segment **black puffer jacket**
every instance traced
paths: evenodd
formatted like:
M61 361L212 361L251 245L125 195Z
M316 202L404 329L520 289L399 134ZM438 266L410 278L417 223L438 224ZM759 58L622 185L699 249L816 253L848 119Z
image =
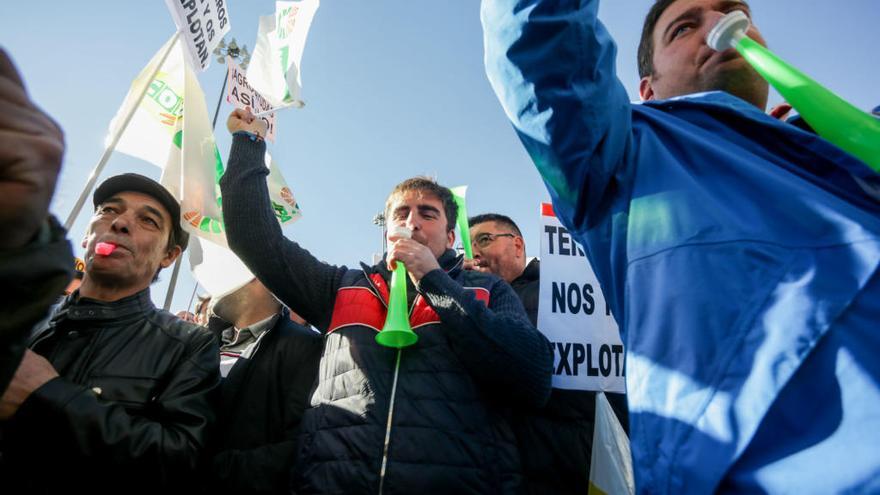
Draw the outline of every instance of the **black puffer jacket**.
M385 321L388 275L383 264L351 270L322 263L298 245L284 238L269 206L262 147L236 135L227 170L221 182L228 239L231 247L274 294L326 334L317 390L303 419L301 449L292 479L298 493L379 493L391 494L510 493L521 490L518 457L510 426L504 415L508 406L540 406L546 401L550 388L551 358L548 341L529 323L516 294L498 277L463 270L451 249L438 260L443 268L431 271L420 280L418 297L413 298L409 319L419 337L418 343L400 352L399 375L396 390L393 384L398 351L377 345L374 337ZM392 392L395 396L388 446L385 442Z
M61 375L34 391L10 422L3 424L3 493L143 493L184 492L196 483L193 474L215 416L213 400L219 385L219 349L210 332L153 307L148 288L138 294L110 303L78 299L78 292L68 297L55 312L48 325L31 339L31 349L47 358Z

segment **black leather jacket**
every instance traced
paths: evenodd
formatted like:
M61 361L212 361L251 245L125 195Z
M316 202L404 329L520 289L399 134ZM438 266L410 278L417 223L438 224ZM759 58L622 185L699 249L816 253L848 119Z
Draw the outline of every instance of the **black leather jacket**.
M215 419L214 403L219 385L219 349L210 332L153 307L148 288L138 294L110 303L78 298L78 292L64 300L46 326L31 337L30 348L47 358L61 375L35 390L10 422L3 425L2 478L10 493L112 492L116 493L183 492L193 485L199 456Z

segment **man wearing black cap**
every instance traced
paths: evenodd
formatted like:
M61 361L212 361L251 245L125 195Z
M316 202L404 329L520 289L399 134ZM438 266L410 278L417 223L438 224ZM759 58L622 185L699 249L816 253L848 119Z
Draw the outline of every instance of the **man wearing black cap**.
M151 179L135 174L124 174L107 179L94 193L95 210L84 241L86 269L81 287L65 299L44 328L37 329L0 405L12 418L2 425L3 450L0 462L4 484L12 493L77 491L127 493L165 491L187 491L195 481L193 474L208 431L215 420L213 402L219 382L218 346L209 331L153 307L148 289L160 270L171 265L187 246L188 236L180 227L180 206L167 190Z

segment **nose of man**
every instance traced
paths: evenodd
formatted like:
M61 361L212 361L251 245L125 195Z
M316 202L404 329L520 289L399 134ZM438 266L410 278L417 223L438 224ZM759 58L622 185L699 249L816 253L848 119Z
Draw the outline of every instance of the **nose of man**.
M725 14L726 13L716 10L709 10L705 15L704 21L700 27L700 38L705 45L706 43L706 37L712 29Z
M420 230L420 224L417 211L413 210L408 215L404 222L404 226L413 231Z
M128 234L129 230L130 220L126 214L121 214L114 219L111 224L111 229L116 232L119 232Z

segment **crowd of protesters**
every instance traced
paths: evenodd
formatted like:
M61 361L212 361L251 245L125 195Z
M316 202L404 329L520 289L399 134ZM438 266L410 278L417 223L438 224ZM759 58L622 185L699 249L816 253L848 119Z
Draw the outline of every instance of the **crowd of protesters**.
M220 181L228 243L257 278L230 294L201 298L194 313L161 311L151 303L150 286L188 247L178 201L157 181L131 172L106 179L93 191L93 213L82 243L84 259L75 264L67 234L48 211L64 152L63 134L53 120L33 104L8 55L0 51L0 269L4 282L0 330L0 467L4 493L588 493L596 393L552 388L553 357L549 341L536 326L541 261L527 258L522 233L513 219L496 212L470 218L473 260L454 251L458 206L450 189L424 176L402 180L387 196L384 212L389 226L385 254L378 263L350 267L330 265L284 236L271 208L266 183L266 124L247 110L233 110L226 125L233 138L226 172ZM880 489L880 457L872 448L880 438L880 362L873 356L880 347L880 176L797 123L764 114L769 87L741 57L711 56L704 35L721 16L736 9L752 15L743 0L658 0L647 15L639 51L642 104L631 104L614 72L615 46L597 18L598 1L484 0L482 8L488 77L549 189L558 217L586 250L627 345L627 394L609 398L620 422L629 430L637 491L648 493L874 492ZM375 342L388 312L391 275L399 262L407 267L407 314L419 342L400 351ZM672 220L660 223L643 204L649 197L662 198ZM764 43L754 25L747 35Z

